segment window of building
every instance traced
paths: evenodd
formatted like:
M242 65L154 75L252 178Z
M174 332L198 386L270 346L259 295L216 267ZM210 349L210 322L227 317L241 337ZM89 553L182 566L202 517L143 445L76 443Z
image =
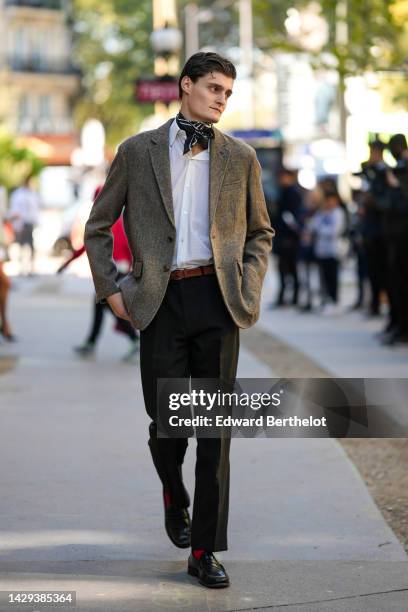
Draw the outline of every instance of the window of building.
M39 118L44 119L49 119L51 116L51 102L50 95L41 95L39 98Z
M19 131L24 133L28 133L32 131L34 122L33 123L32 106L32 100L28 94L24 93L20 95L18 102L18 123Z
M37 130L41 133L48 133L53 131L52 103L51 96L49 95L40 95L38 99L38 111Z
M25 27L19 27L14 30L11 43L12 47L10 55L12 60L13 68L17 69L22 68L27 59L28 51L28 44L27 31Z
M19 100L19 113L18 111L20 121L23 120L29 116L29 102L28 95L26 94L21 94Z

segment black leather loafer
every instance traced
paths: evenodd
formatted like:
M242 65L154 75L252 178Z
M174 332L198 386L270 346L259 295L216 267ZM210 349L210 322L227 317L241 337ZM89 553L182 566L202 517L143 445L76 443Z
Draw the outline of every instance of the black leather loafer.
M230 580L223 566L215 557L213 553L209 552L204 552L198 561L191 553L188 560L188 574L192 576L198 577L200 584L210 588L224 588L230 586Z
M185 508L181 509L170 506L165 511L165 527L168 537L177 548L188 548L191 544L191 526L190 517L187 509Z

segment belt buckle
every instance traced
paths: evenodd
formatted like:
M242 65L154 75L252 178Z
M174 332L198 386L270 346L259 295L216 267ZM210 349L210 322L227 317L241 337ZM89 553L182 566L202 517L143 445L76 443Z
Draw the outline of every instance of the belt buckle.
M206 275L209 273L207 269L211 266L197 266L199 267L188 269L190 268L177 269L172 272L172 280L181 280L185 278L196 277Z

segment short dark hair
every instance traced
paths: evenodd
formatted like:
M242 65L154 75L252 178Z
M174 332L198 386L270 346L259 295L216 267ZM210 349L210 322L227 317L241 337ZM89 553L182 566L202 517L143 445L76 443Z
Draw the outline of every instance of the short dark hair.
M296 178L298 173L297 170L292 169L285 166L281 166L278 171L278 176L289 176L292 178Z
M388 144L388 148L394 148L394 147L398 149L403 150L407 148L407 140L405 135L401 133L397 133L399 134L394 134L390 139Z
M336 198L340 203L340 196L337 190L329 189L325 191L324 192L324 197L327 198Z
M179 78L179 97L182 98L183 91L181 87L181 82L184 76L188 76L195 83L200 78L214 71L219 72L233 79L236 79L236 68L229 60L214 52L199 52L192 55L187 61L183 68Z

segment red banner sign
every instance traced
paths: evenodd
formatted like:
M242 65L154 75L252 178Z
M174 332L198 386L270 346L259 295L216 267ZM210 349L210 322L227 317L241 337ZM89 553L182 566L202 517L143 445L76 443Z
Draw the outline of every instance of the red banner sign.
M147 102L161 102L168 103L179 99L178 83L176 79L169 80L153 79L141 79L136 82L135 97L137 101L142 103Z

